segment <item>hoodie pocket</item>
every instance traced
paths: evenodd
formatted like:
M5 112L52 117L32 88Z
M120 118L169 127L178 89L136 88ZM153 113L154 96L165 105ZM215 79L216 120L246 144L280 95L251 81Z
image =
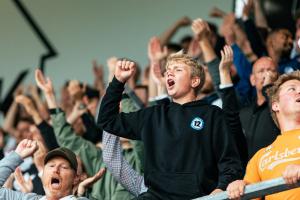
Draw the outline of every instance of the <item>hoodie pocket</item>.
M194 173L165 173L153 172L148 175L148 179L149 185L150 187L158 192L161 192L166 193L172 196L174 195L177 196L187 197L200 196L198 195L202 193L199 187L197 175Z

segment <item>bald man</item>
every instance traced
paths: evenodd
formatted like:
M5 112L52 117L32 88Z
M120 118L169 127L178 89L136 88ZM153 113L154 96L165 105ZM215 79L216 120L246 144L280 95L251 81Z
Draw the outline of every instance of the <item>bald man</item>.
M252 73L250 76L250 81L252 86L256 88L256 98L251 105L241 110L240 115L243 130L246 137L248 150L249 159L260 149L272 143L280 132L273 121L269 110L266 95L264 95L264 90L278 78L277 66L273 60L269 57L262 57L256 61L253 66Z

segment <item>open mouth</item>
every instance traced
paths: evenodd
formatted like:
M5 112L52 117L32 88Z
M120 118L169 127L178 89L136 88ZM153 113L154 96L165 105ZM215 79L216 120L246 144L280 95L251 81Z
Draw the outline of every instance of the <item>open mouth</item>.
M170 79L168 79L167 82L168 86L170 87L174 85L175 84L174 80Z
M59 187L60 185L60 180L57 178L51 178L51 186L55 188Z
M300 98L299 98L295 100L297 101L295 102L300 102Z

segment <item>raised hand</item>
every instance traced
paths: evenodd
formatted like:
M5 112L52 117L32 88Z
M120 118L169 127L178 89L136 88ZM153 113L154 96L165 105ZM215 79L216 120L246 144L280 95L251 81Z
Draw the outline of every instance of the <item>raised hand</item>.
M38 149L33 155L33 160L35 165L39 172L41 172L43 170L44 164L44 159L48 151L43 141L39 140L37 140ZM33 139L37 138L34 134ZM42 136L37 136L40 137Z
M219 66L219 70L226 71L224 70L229 71L231 66L233 62L233 51L231 47L227 45L225 45L223 49L222 51L221 49L221 60Z
M187 54L192 57L197 57L201 55L202 51L202 50L199 44L197 39L195 38L194 37L190 44L188 50Z
M211 10L209 14L210 17L223 18L226 14L226 12L215 6L211 9Z
M118 59L117 57L111 57L107 60L107 64L109 71L110 72L114 73Z
M43 74L40 69L36 69L35 74L35 78L37 85L43 92L48 93L52 93L54 92L52 83L49 77L48 76L46 80Z
M231 84L232 84L232 81L230 72L230 68L233 62L233 51L231 47L227 45L225 45L223 49L222 51L221 49L221 60L219 66L220 84L224 85Z
M130 78L134 75L136 68L136 66L134 62L128 61L124 59L125 60L121 60L116 63L115 76L117 80L124 83Z
M30 94L33 98L39 98L38 89L35 85L29 85L28 90Z
M167 48L166 46L162 48L161 45L159 38L155 37L152 37L149 42L148 45L148 56L151 62L158 62L167 57L168 51L167 53Z
M104 73L103 70L103 65L101 64L98 65L96 60L94 60L92 61L93 69L93 73L96 79L98 79L102 80L103 78Z
M178 26L187 26L191 24L191 19L186 16L183 17L178 20L176 21L178 22L176 22Z
M265 73L264 71L263 78L263 86L269 85L270 84L274 82L278 77L278 73L274 71L266 71Z
M87 109L83 103L82 105L82 102L77 101L74 106L72 110L72 111L67 118L67 122L70 124L72 124L82 115L86 112L87 112Z
M248 2L244 5L243 10L243 17L249 17L250 13L252 12L254 7L254 3L253 0L248 0Z
M195 20L194 20L192 24L192 30L195 36L195 38L199 40L200 41L205 38L208 38L210 33L210 29L209 28L208 23L203 20L199 18Z
M15 179L17 183L20 187L21 188L21 192L25 193L29 193L33 191L33 183L31 177L29 177L29 179L27 181L25 180L23 175L19 167L17 167L14 174Z
M106 170L107 169L103 168L101 169L93 176L86 179L80 183L79 184L77 192L78 196L82 196L87 188L90 187L103 176Z
M71 96L73 100L78 101L82 100L82 98L84 95L85 87L82 88L80 85L80 82L77 80L71 80L69 83L69 84L67 88L68 91L70 96Z
M14 92L13 96L15 97L19 95L24 94L25 90L24 85L19 85L15 91Z
M37 142L32 140L25 139L21 141L18 145L15 151L19 156L23 159L29 156L33 155L34 152L38 149Z
M29 114L32 116L36 114L37 112L38 114L38 112L34 105L32 100L28 97L24 95L20 95L16 96L15 100L17 103L22 105L28 113Z

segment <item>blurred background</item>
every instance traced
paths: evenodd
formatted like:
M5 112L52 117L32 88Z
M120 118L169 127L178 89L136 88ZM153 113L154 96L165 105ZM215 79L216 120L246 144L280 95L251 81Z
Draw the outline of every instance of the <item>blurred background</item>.
M216 6L227 12L234 11L239 15L246 0L162 0L90 0L86 1L80 0L22 0L23 4L56 51L58 55L45 62L45 73L52 78L56 90L68 79L78 79L89 83L93 82L92 71L92 60L96 59L100 63L106 65L107 58L113 56L130 58L137 61L143 69L148 62L147 57L147 44L150 37L161 34L177 20L184 16L194 19L200 17L213 23L220 24L222 20L209 17L210 10ZM33 70L40 65L40 56L48 52L17 7L15 0L0 0L1 43L0 50L1 87L0 94L1 99L6 95L17 76L22 70L30 69L24 80L25 84L33 82ZM299 5L298 0L260 0L271 27L281 26L282 24L292 30L294 22L291 17ZM191 33L190 27L188 26L180 29L171 40L177 42L184 36Z

